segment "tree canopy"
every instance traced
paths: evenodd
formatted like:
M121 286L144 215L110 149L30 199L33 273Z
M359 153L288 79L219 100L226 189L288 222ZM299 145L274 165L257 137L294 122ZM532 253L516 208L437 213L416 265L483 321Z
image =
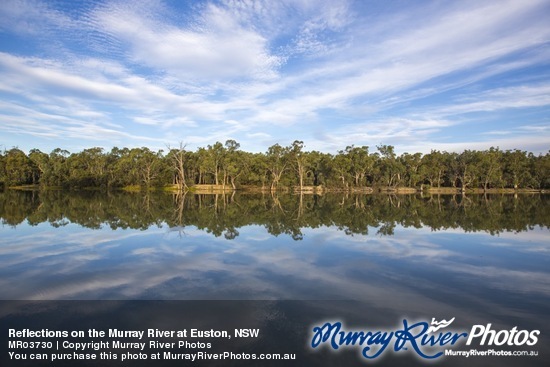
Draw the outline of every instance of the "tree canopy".
M550 152L543 155L536 155L522 150L502 150L492 147L486 151L466 150L460 153L432 150L429 154L413 153L395 154L395 147L388 145L377 146L374 153L367 147L350 145L334 154L306 150L303 142L297 140L287 147L275 144L264 153L252 153L241 150L239 142L228 140L223 145L220 141L190 152L182 143L176 148L154 151L146 147L136 148L113 148L109 152L97 146L74 153L58 148L48 154L34 148L27 154L16 147L0 153L0 185L5 187L25 185L38 185L46 187L82 188L95 187L104 189L130 186L147 188L174 185L181 189L196 185L216 185L229 188L260 187L274 191L279 189L292 187L302 190L307 187L318 186L338 190L352 190L370 187L393 189L401 187L445 187L467 189L473 188L488 189L500 188L521 189L550 189Z

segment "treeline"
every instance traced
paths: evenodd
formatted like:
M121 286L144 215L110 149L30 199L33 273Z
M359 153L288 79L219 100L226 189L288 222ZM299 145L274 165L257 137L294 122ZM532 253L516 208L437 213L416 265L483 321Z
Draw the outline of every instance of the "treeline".
M303 141L296 141L289 146L273 145L264 153L252 153L240 150L240 144L233 140L228 140L223 144L219 142L191 151L182 146L156 151L145 148L114 148L107 152L97 147L73 153L57 148L48 154L34 148L28 154L15 147L0 154L0 185L7 187L26 185L39 185L47 187L79 188L96 187L105 189L130 186L147 188L173 185L182 190L194 185L216 185L234 189L254 186L274 191L283 188L310 189L314 187L343 190L360 190L368 187L394 189L401 187L422 188L492 189L496 188L525 189L550 189L550 152L539 156L520 150L501 150L497 148L482 151L468 150L458 153L433 150L428 154L414 153L396 154L393 145L377 146L377 152L370 152L367 146L357 147L352 145L334 155L317 151L305 151Z
M531 230L536 226L550 228L550 216L548 211L550 196L537 194L523 195L488 194L484 195L372 195L341 193L322 195L301 195L298 201L295 195L274 193L238 193L209 195L154 192L131 193L116 191L104 193L93 191L74 191L64 192L59 190L27 191L6 190L0 193L0 221L3 225L16 226L24 222L31 226L46 222L55 227L61 227L73 223L89 228L133 229L146 230L151 227L168 227L172 231L185 232L186 228L196 228L218 237L233 239L239 236L240 229L251 225L264 227L272 236L287 235L296 240L302 239L305 228L334 227L348 235L367 234L372 231L378 235L392 235L397 226L412 228L429 228L433 231L455 229L471 232L483 231L494 235L503 232L518 232Z

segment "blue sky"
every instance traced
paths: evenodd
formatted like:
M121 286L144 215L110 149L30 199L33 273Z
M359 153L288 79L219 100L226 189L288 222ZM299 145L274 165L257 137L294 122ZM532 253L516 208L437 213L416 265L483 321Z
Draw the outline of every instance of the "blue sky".
M82 1L1 0L0 5L0 150L16 146L26 151L35 147L47 152L59 147L73 152L96 146L105 148L146 146L155 150L184 143L191 150L228 139L237 140L245 151L264 152L273 144L289 145L294 140L304 140L305 149L333 153L350 145L368 145L373 152L379 144L395 145L397 152L458 151L496 147L546 153L550 148L550 2L546 0L488 1L315 1L311 0L281 1Z

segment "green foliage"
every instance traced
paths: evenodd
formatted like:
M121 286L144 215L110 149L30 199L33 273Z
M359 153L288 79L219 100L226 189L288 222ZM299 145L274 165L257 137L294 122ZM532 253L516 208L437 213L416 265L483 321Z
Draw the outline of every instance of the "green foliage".
M92 188L140 187L144 189L173 185L182 190L197 184L216 185L235 189L252 186L275 190L295 188L301 191L308 187L321 185L327 189L352 191L367 187L377 187L390 191L401 187L420 188L427 186L433 188L488 189L550 189L550 152L539 156L519 150L502 151L492 147L486 151L466 150L460 153L433 151L426 155L404 153L398 157L392 145L379 145L376 153L370 153L367 146L358 147L351 145L333 155L316 151L306 151L304 142L296 140L289 146L273 145L264 153L251 153L240 150L240 144L234 140L227 140L224 145L220 142L192 151L186 150L184 145L168 150L167 155L161 150L155 152L146 147L136 148L113 148L109 153L98 147L71 154L59 148L47 154L37 149L31 150L28 155L16 148L0 153L0 186L40 185L45 187Z
M3 179L6 186L12 186L27 185L37 183L37 168L33 161L22 151L16 148L13 148L5 153L3 161Z

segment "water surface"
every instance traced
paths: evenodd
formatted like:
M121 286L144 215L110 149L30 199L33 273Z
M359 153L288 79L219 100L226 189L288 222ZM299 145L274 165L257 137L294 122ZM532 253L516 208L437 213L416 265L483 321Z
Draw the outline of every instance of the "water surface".
M475 304L485 300L493 302L505 300L535 305L537 297L547 300L550 293L549 197L545 196L392 196L357 196L187 195L118 193L30 192L7 191L1 194L0 277L3 299L288 299L337 299L372 300L387 305L391 299L413 297L418 307L428 307L420 301L427 296L431 305L440 298L459 297Z
M347 301L359 304L350 311L381 325L406 317L456 317L465 325L491 322L495 327L550 330L547 314L550 301L550 197L542 195L441 196L332 195L320 196L278 195L176 195L163 193L27 192L6 191L0 194L0 284L3 300L202 300ZM549 339L543 333L540 345Z

